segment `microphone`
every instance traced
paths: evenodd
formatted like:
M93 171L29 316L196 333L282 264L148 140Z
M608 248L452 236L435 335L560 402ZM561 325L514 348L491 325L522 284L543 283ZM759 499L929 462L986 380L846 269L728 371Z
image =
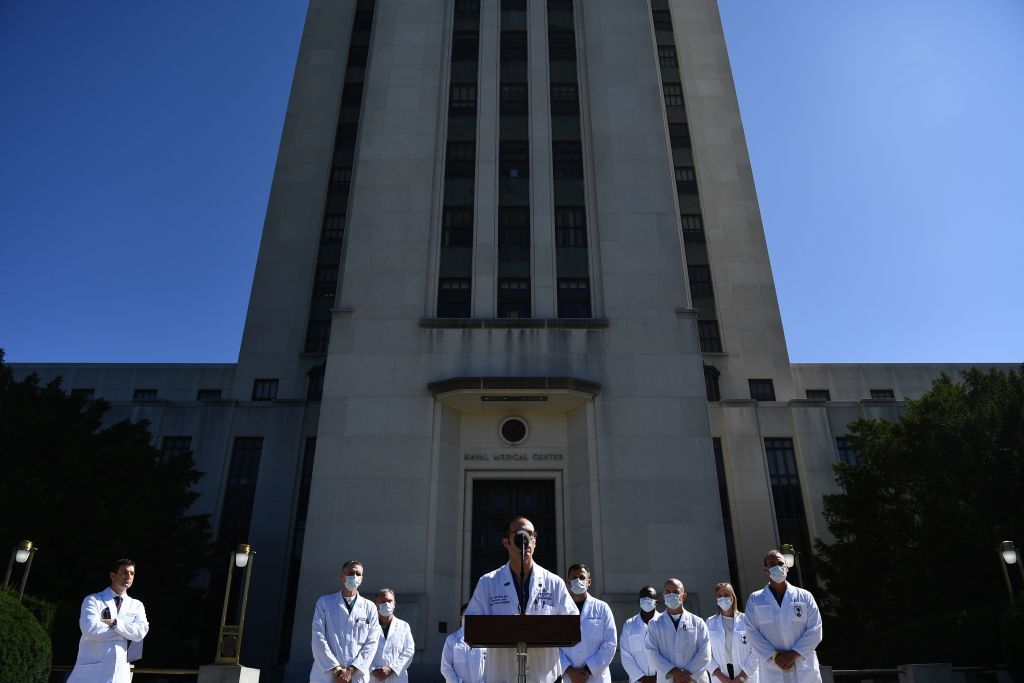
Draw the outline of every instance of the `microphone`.
M518 530L515 535L515 539L516 545L524 549L528 546L531 538L531 534L524 530Z
M521 529L516 532L514 537L516 545L520 548L521 553L520 576L520 582L522 594L520 600L520 614L525 615L528 605L528 600L529 592L525 577L525 565L527 554L527 549L532 535L526 530Z

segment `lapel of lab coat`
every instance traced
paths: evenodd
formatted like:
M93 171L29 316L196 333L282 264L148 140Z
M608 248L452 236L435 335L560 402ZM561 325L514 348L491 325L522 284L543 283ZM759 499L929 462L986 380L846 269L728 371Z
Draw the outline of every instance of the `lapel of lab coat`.
M792 604L796 596L796 592L793 586L787 583L784 595L780 608L779 618L778 622L780 629L784 629L789 617L792 613L793 609Z
M109 610L110 618L115 619L118 615L118 610L114 598L115 594L109 586L103 591L101 599L107 609ZM124 601L122 601L122 606L124 605Z
M517 593L514 576L510 564L506 563L503 569L503 575L502 582L505 593L510 600L510 604L514 614L519 614L519 597ZM533 598L533 587L530 586L529 600L532 602ZM531 582L535 578L531 573Z

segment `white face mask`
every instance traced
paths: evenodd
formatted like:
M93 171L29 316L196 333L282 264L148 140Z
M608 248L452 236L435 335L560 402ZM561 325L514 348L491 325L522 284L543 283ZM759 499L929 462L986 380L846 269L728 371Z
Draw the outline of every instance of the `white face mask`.
M385 602L378 605L378 610L379 614L383 617L387 617L392 615L394 611L394 604L389 602Z
M640 607L643 612L650 612L654 610L657 604L655 599L647 597L644 597L639 600Z
M670 609L677 609L682 606L682 599L680 595L675 593L665 593L664 596L664 601L666 606Z
M774 565L769 570L769 576L771 580L776 583L781 583L785 581L788 573L787 568L783 565Z
M728 611L732 607L733 601L731 597L725 596L717 597L716 601L718 606L723 612Z
M581 578L577 578L571 581L570 589L573 593L577 595L581 595L587 592L587 585L586 580Z
M345 582L345 587L350 590L353 591L358 589L362 582L362 577L354 575L347 575L344 580Z

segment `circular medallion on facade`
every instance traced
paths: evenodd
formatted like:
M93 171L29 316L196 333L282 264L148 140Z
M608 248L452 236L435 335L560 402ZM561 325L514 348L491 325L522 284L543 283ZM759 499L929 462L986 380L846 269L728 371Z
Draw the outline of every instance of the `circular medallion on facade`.
M499 435L506 443L514 445L522 443L526 438L528 434L528 425L522 418L516 417L508 417L501 421L499 428Z

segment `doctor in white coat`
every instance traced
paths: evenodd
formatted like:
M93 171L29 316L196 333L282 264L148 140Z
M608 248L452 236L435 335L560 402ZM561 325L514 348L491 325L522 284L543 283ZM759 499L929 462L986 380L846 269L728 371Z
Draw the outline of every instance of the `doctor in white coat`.
M822 620L813 595L804 589L793 586L786 581L788 572L783 555L777 550L771 550L764 559L764 571L770 576L768 585L752 594L748 599L746 616L748 639L759 656L761 683L821 683L821 677L815 650L822 639Z
M473 648L464 641L464 618L461 627L447 637L443 648L440 671L446 683L483 683L487 648ZM462 618L468 605L468 602L460 608L460 618Z
M639 612L624 623L620 639L621 662L627 674L629 683L656 683L657 673L647 654L645 645L649 622L656 617L657 593L653 586L645 586L639 592Z
M703 683L706 669L711 659L709 634L706 623L699 617L687 611L682 605L687 596L681 580L672 578L665 582L663 592L666 611L648 623L646 646L649 659L656 669L659 682L667 680L677 683Z
M114 563L109 573L110 586L101 592L86 597L81 607L80 626L82 634L75 666L68 679L68 683L128 683L131 679L129 662L141 657L143 639L150 630L143 603L127 595L127 589L132 586L135 576L135 563L128 559L121 559Z
M581 564L574 564L568 569L567 582L574 602L580 613L581 641L574 646L560 649L561 664L563 669L563 682L584 683L589 680L611 683L610 665L616 652L617 634L612 611L607 603L589 595L592 580L589 568Z
M396 605L395 592L389 588L381 588L376 595L375 601L378 613L378 619L382 634L372 662L371 676L374 681L388 681L388 683L408 683L408 668L414 656L415 645L410 626L407 622L394 616Z
M516 615L523 612L530 615L575 615L579 613L562 579L533 562L533 555L537 541L534 525L524 517L515 517L505 525L502 544L508 552L509 562L480 578L466 611L466 615ZM532 648L528 652L529 683L551 683L562 673L558 648ZM514 648L489 648L485 669L485 682L490 683L514 683L517 679L518 668ZM526 562L521 564L521 552L514 542L518 534L526 534ZM519 588L519 574L522 567L526 578L526 603L521 611L522 592Z
M341 592L323 596L317 601L312 622L312 636L311 645L314 662L310 674L310 683L367 683L370 679L370 668L381 634L376 604L358 594L358 589L363 579L363 567L360 561L350 560L343 565L340 574L342 588Z
M736 593L731 584L727 582L717 583L715 590L716 603L720 612L707 620L711 645L712 659L709 669L719 683L758 683L758 662L756 653L750 644L744 614L739 611Z

